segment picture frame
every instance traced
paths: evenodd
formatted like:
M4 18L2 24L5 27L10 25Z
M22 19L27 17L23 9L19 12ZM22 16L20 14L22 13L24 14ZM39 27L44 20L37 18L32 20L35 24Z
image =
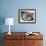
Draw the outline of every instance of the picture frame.
M19 9L18 16L19 20L17 21L20 23L36 23L36 9Z

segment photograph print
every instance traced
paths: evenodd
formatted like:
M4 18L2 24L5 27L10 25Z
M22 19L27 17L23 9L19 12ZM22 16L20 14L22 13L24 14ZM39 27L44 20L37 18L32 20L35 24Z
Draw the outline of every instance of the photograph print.
M19 23L36 23L36 9L19 9Z

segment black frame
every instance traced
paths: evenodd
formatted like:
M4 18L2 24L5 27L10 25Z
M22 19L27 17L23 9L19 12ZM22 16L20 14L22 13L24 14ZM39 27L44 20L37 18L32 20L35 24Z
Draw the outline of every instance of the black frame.
M18 19L19 17L18 22L21 23L36 23L36 9L19 9L18 14Z

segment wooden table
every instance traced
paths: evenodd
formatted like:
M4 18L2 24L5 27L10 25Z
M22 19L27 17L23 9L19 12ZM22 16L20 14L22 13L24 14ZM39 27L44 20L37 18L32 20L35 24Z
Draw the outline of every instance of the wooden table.
M25 35L26 32L11 32L11 35L8 35L6 31L4 34L4 46L43 46L43 35L39 32L34 32L32 33L37 33L39 35Z

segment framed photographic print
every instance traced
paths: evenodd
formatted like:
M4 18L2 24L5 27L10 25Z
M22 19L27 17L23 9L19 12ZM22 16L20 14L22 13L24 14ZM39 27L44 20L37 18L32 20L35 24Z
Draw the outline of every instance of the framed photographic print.
M19 19L19 23L36 23L36 9L19 9L19 15L18 13Z

